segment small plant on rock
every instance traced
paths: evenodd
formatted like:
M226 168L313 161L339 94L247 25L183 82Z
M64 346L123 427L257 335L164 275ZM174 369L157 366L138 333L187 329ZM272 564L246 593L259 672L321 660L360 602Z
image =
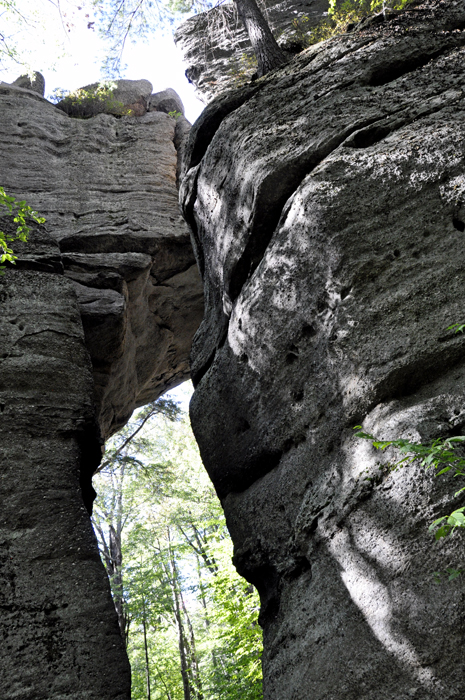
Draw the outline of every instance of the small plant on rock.
M115 98L116 83L113 81L103 81L98 84L78 89L74 91L66 91L60 88L56 88L53 92L51 99L54 103L58 103L59 108L77 118L86 118L101 113L107 113L122 116L131 116L133 111Z
M16 230L12 233L0 230L0 276L4 274L5 266L3 263L7 262L15 264L16 257L10 245L16 241L26 242L30 231L27 221L28 219L40 224L45 223L45 218L40 216L37 212L33 211L31 207L27 205L25 201L17 201L14 196L7 195L3 187L0 187L0 217L5 216L13 217L13 223L16 224Z
M257 70L257 60L254 54L249 54L245 52L240 55L239 59L233 59L233 65L229 70L229 74L234 82L235 87L239 87L251 80L252 76Z

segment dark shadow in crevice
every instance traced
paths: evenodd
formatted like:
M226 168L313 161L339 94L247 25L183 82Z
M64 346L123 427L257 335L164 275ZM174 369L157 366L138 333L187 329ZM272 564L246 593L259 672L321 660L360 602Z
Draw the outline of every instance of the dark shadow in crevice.
M86 509L90 516L92 515L93 503L97 495L93 487L92 478L101 462L103 441L97 423L88 421L79 431L77 437L80 453L80 457L79 480L83 502Z
M300 186L305 178L326 158L354 133L384 118L377 116L356 124L337 134L318 150L309 153L292 162L286 162L279 168L270 173L262 182L257 196L257 200L254 208L257 213L244 250L231 272L228 292L232 302L236 300L248 278L252 275L263 258L273 235L281 220L286 216L287 212L284 208L287 202Z
M190 132L188 144L187 144L183 170L185 172L199 164L206 152L216 132L225 118L240 107L252 97L260 88L262 84L252 84L227 93L226 96L217 98L214 102L207 106L193 126Z
M394 81L406 74L410 73L426 65L430 60L435 59L451 50L451 46L448 44L430 52L423 52L415 56L402 60L394 60L391 62L374 69L369 78L368 85L375 87L384 85Z
M465 223L459 219L454 217L452 222L455 229L459 231L460 232L464 232L465 230Z
M357 131L348 139L346 141L344 145L347 147L358 149L367 148L382 140L391 133L392 128L388 126L374 126L366 129Z

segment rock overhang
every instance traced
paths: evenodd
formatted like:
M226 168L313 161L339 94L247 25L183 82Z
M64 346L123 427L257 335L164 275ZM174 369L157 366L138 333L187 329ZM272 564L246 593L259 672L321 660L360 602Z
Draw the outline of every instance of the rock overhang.
M190 340L201 318L202 292L187 228L179 210L176 180L178 153L183 147L189 125L185 117L155 110L166 93L153 94L149 81L117 81L116 94L123 107L145 103L144 112L137 116L107 114L99 108L95 116L72 118L30 89L1 84L0 92L2 103L2 183L6 190L25 200L46 218L45 229L31 233L36 237L49 238L53 251L29 254L27 245L19 244L17 266L61 271L72 281L79 300L88 345L94 366L98 420L104 438L123 426L135 407L151 401L189 377L188 356ZM175 92L170 91L167 97L183 106ZM21 159L15 155L20 143Z
M239 571L260 589L265 642L264 684L266 700L300 698L304 689L317 698L397 698L402 691L422 698L459 697L465 685L461 660L454 655L454 681L449 681L451 655L434 653L439 636L446 646L460 624L444 592L439 593L429 574L459 555L457 541L433 547L426 528L443 507L453 509L452 486L423 474L419 468L392 473L388 461L352 435L358 423L381 438L406 437L426 441L464 429L464 339L446 327L460 320L464 288L461 254L465 221L464 87L465 11L461 3L431 1L417 4L394 18L310 48L282 69L211 102L194 126L185 154L181 198L205 284L205 317L194 340L191 365L196 388L191 404L191 419L203 459L223 503L235 547L235 561ZM423 635L426 626L434 627L434 636ZM463 594L457 587L455 605Z

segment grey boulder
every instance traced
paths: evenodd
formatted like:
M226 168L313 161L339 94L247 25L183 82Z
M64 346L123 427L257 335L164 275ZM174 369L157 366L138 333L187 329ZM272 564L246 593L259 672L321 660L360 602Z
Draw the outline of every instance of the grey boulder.
M57 108L65 112L68 116L80 118L88 118L103 113L118 116L128 115L133 116L142 116L147 110L148 100L152 90L152 84L147 80L128 80L125 79L100 83L94 83L81 88L67 96L57 103Z
M168 88L166 90L152 94L150 97L148 107L148 111L159 111L167 113L176 112L184 115L184 107L181 99L174 89Z

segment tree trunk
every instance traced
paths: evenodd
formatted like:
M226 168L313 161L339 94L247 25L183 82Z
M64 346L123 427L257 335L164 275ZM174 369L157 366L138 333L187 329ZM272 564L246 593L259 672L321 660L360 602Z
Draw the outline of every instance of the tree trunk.
M171 546L171 538L169 529L168 527L167 534L169 559L167 567L169 570L169 580L172 592L174 608L173 611L178 634L178 643L180 656L181 670L181 675L183 683L183 690L184 700L193 700L192 673L190 666L190 660L189 645L182 618L181 605L177 576L177 569L175 565L173 552Z
M270 71L284 64L287 60L285 54L280 48L275 40L268 24L254 0L235 0L239 15L244 25L247 32L258 63L258 76L261 77Z
M147 700L151 700L151 693L150 670L149 661L148 646L147 637L146 622L145 599L143 602L143 625L144 647L145 654L146 674Z

